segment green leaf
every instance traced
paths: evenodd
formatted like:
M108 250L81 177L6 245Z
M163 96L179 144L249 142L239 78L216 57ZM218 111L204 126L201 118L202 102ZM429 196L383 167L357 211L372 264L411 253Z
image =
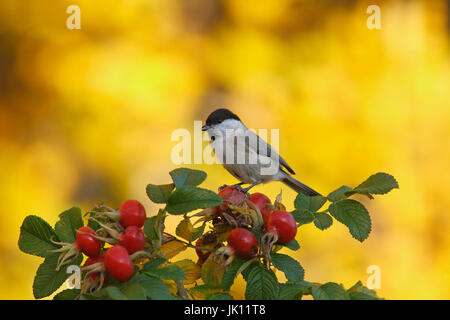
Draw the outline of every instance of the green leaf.
M205 263L202 264L200 272L201 274L201 280L202 278L204 284L211 287L215 287L220 288L222 279L225 272L225 270L222 265L222 264L218 262L214 259L207 259Z
M44 261L39 267L35 276L33 286L33 293L36 299L44 298L50 295L54 292L66 281L70 274L66 272L66 266L61 267L59 271L56 271L57 262L59 254L54 253L47 257ZM79 255L70 265L80 265L82 261L82 255Z
M146 190L147 194L151 201L158 204L167 203L169 197L175 187L175 186L172 182L171 184L159 185L148 184L146 188Z
M380 300L381 298L377 296L376 292L373 290L369 289L363 285L362 285L361 281L359 281L353 286L347 290L347 292L352 300Z
M303 290L304 286L300 284L287 283L285 284L280 284L279 297L278 295L277 300L300 300L303 294Z
M198 300L207 299L217 293L221 289L217 286L213 285L208 285L204 284L202 285L198 285L191 288L189 290L190 295L195 299L193 300Z
M299 249L300 249L300 245L298 243L296 239L291 240L289 243L282 245L285 247L289 248L291 250L295 251Z
M205 229L206 225L206 223L203 223L200 227L194 228L193 231L191 239L191 241L194 241L198 239L203 233Z
M327 200L328 199L322 196L309 196L302 193L299 193L294 201L294 205L296 209L304 209L308 210L312 212L316 212L318 210L324 205Z
M53 297L53 300L75 300L80 294L81 290L79 289L67 289L60 292Z
M324 230L328 228L332 225L333 221L331 217L331 216L326 213L322 212L317 212L319 213L315 213L315 217L314 222L315 226L321 230Z
M328 200L332 202L336 202L337 201L346 198L345 192L352 190L352 188L344 185L332 192L327 196Z
M206 298L206 300L234 300L233 296L232 296L229 294L221 292L213 294Z
M144 289L147 297L153 300L173 300L174 297L171 295L166 285L163 280L143 274L137 276L135 281L141 285Z
M201 236L205 228L205 223L203 223L200 227L196 228L194 228L189 218L184 218L178 225L176 229L176 235L188 241L189 242L191 242L195 240Z
M144 264L143 269L144 270L149 270L156 269L161 265L167 261L165 258L155 258L148 261L148 262Z
M284 254L272 253L271 255L272 259L272 263L274 267L283 272L289 281L300 281L304 279L304 270L300 263L294 259L289 256Z
M26 253L42 257L46 257L52 254L48 250L53 250L59 248L59 246L52 243L50 240L52 236L55 241L59 240L56 235L55 231L53 229L46 221L39 217L34 215L30 215L25 218L20 229L20 235L18 243L20 250Z
M192 223L191 223L189 218L185 218L177 225L176 230L176 235L188 241L191 241L193 229Z
M371 222L369 214L365 207L359 202L351 199L346 199L330 204L329 211L334 218L348 227L350 232L353 237L361 242L365 240L368 236L371 230Z
M276 276L272 270L267 270L262 264L258 263L249 271L245 295L246 300L273 300L278 297L279 287Z
M184 186L194 186L194 187L200 184L205 180L207 176L205 172L198 170L191 169L185 168L177 168L169 173L171 176L177 189Z
M77 207L74 207L64 212L59 215L60 220L56 222L55 227L55 231L60 241L65 242L71 243L75 242L77 229L84 225L82 218L81 209Z
M106 292L109 298L113 300L128 300L128 297L117 287L113 286L109 286L107 287L106 288Z
M159 240L159 233L157 229L158 223L158 216L153 216L151 217L146 219L144 225L144 233L146 237L152 240L156 240L155 241Z
M363 194L368 196L372 198L371 194L385 194L389 192L395 188L399 188L398 182L396 180L392 175L383 172L379 172L371 176L365 181L352 190L346 192L346 195L351 195L355 193Z
M238 259L234 259L231 265L227 267L227 268L223 275L222 280L222 287L226 292L230 289L234 282L234 280L238 275L237 271L241 269L240 268L244 263L243 261Z
M174 264L172 264L165 267L158 268L145 270L144 273L148 275L156 277L161 279L172 280L182 280L186 279L186 277L183 270L178 266Z
M167 207L167 211L172 214L177 215L186 213L197 209L217 206L222 203L222 198L212 191L200 188L189 186L183 186L174 191L169 198Z
M138 283L137 282L130 284L123 288L121 290L126 297L130 300L146 300L146 293L145 289Z
M343 287L343 286L333 282L329 282L320 286L316 285L312 285L312 296L313 296L315 300L349 300L350 298L349 296Z
M306 224L311 223L314 219L314 213L306 209L299 208L291 212L292 215L296 222L297 222L301 224Z
M250 260L245 263L246 265L245 269L243 269L244 264L239 268L244 270L239 271L237 274L242 273L242 275L245 281L248 281L248 276L252 269L260 264L261 263L254 261L256 260Z

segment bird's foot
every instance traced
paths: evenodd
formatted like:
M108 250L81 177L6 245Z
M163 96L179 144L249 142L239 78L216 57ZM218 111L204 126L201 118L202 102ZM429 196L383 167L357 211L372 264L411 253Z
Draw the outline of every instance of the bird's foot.
M241 186L243 183L242 182L237 184L231 185L229 185L225 184L217 189L220 191L225 188L230 186L235 188L239 190L240 191L244 190L243 189Z

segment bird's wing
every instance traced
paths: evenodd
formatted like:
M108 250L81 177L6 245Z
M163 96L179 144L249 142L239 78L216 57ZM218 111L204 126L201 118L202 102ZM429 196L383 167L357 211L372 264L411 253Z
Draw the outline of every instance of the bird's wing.
M280 155L277 152L273 147L258 136L255 132L248 130L249 139L245 141L247 147L255 151L259 155L267 156L275 160L275 161L279 161L280 167L284 167L289 173L294 174L296 173L292 169Z

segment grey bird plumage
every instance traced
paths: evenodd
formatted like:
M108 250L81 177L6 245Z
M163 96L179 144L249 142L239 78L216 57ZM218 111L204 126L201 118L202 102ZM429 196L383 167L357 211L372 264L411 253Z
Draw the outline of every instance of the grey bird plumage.
M238 116L227 109L222 108L216 110L209 115L202 130L207 131L210 138L211 145L216 155L226 170L227 170L242 183L251 184L247 191L255 185L272 181L281 181L298 193L303 193L311 196L320 195L320 194L290 175L296 173L277 152L277 151L242 123Z

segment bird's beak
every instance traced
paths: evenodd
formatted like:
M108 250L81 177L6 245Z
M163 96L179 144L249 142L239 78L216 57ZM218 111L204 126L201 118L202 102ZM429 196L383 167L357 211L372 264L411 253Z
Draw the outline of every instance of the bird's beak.
M208 125L204 125L203 127L202 125L202 131L207 131L210 127Z

